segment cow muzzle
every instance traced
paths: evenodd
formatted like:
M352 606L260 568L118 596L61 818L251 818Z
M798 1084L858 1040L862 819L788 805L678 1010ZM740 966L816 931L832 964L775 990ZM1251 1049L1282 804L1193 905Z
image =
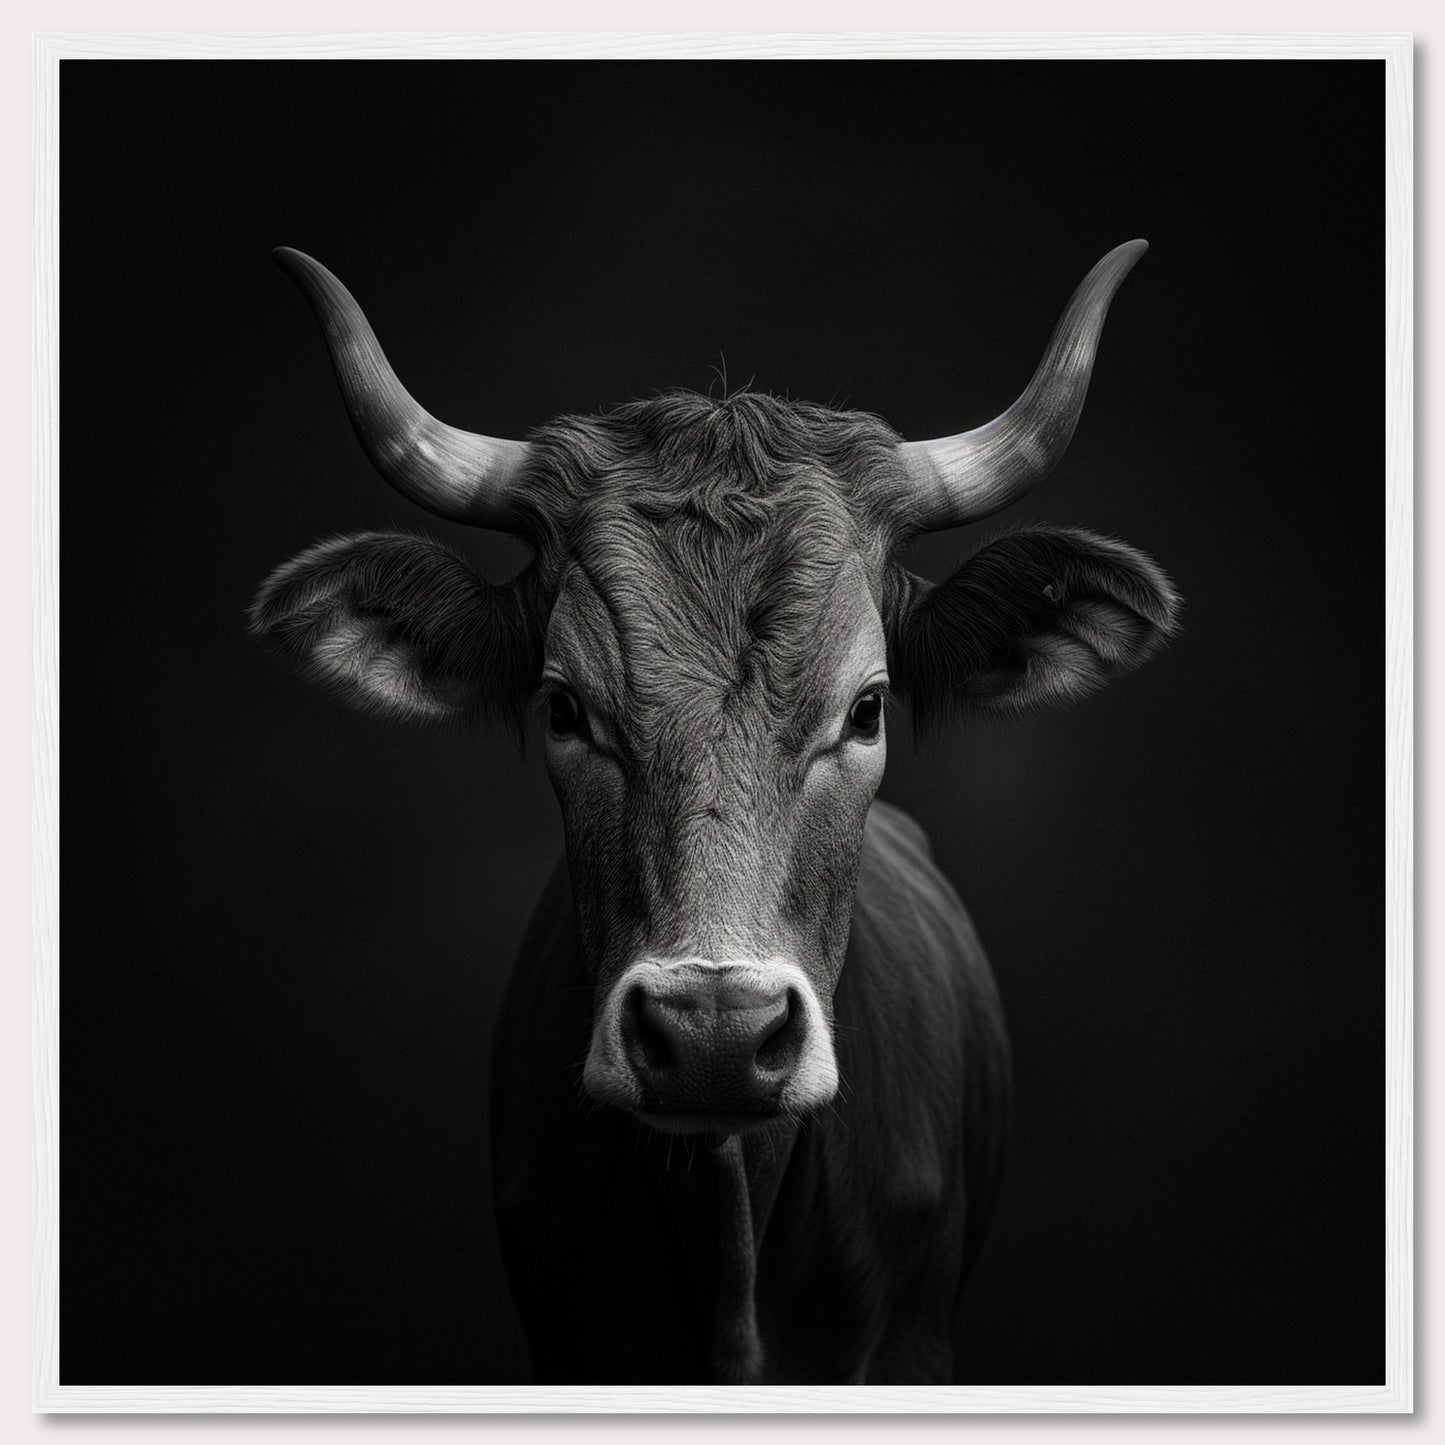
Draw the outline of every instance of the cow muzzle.
M672 1133L737 1132L819 1107L833 1097L839 1082L831 1035L812 984L795 964L786 961L734 962L646 959L630 965L609 991L596 1019L583 1077L586 1089L596 1100L624 1108L656 1128Z

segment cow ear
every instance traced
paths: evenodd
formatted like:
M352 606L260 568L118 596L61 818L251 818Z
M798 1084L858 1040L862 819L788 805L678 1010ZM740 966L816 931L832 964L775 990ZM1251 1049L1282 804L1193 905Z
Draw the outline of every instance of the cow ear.
M515 719L540 670L520 587L494 587L480 580L462 559L429 539L397 534L367 533L320 542L277 569L263 584L249 613L252 632L290 657L301 671L358 706L393 718L469 720L490 714Z
M909 698L917 720L924 724L947 712L1009 712L1072 701L1139 667L1177 630L1179 599L1168 579L1148 557L1122 543L1080 530L1039 528L1002 535L965 561L946 582L932 589L912 578L911 598L903 604L893 624L894 680Z

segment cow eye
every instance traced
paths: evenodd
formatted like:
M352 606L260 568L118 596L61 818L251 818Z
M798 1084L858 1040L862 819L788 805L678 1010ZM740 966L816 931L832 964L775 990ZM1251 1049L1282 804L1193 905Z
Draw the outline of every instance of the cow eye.
M875 737L879 730L883 712L883 697L880 691L870 691L857 698L850 709L849 722L855 732L865 738Z
M550 693L548 699L548 715L549 731L552 736L561 738L579 735L585 730L585 718L580 703L573 693L563 688L557 688Z

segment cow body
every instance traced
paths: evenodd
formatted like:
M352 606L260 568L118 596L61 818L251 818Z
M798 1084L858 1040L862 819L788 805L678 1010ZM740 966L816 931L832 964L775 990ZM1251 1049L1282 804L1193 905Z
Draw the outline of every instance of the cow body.
M555 1382L944 1382L952 1378L951 1320L962 1283L983 1236L997 1184L1009 1103L1009 1071L1002 1013L983 950L956 893L932 862L923 832L903 812L879 801L868 818L845 965L834 998L838 1064L845 1085L835 1103L796 1126L742 1136L743 1192L717 1144L652 1135L619 1110L579 1107L578 1071L592 1024L592 998L564 864L558 869L532 919L498 1019L492 1073L492 1151L500 1237L539 1380ZM739 1238L754 1250L753 1288L738 1288L739 1266Z
M542 714L546 766L561 808L567 856L535 913L497 1023L491 1133L502 1245L539 1379L557 1382L944 1382L953 1376L950 1319L992 1208L1009 1105L1007 1049L998 999L977 937L915 823L874 798L885 771L889 710L905 701L916 725L1074 700L1140 665L1173 633L1178 601L1167 578L1134 548L1078 529L1032 528L995 537L937 586L907 571L900 556L910 538L994 512L1034 484L1064 451L1079 417L1108 303L1145 246L1133 241L1100 260L1070 301L1030 387L992 422L953 437L906 443L879 417L749 392L717 398L679 391L589 417L558 417L521 443L460 431L431 418L401 386L355 302L330 272L296 251L278 253L320 319L357 435L380 471L409 498L450 518L523 536L534 556L508 584L486 583L456 554L423 537L369 533L324 540L274 571L253 605L253 628L354 704L395 717L527 725Z

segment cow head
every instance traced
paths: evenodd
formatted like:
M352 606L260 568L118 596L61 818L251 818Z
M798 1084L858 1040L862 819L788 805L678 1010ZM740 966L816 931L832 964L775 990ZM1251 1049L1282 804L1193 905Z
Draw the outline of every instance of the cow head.
M684 392L547 425L522 444L454 430L426 414L399 384L354 300L327 270L294 250L277 252L320 320L357 434L377 468L409 498L445 517L512 532L531 542L535 559L511 584L493 587L441 546L413 537L369 533L320 543L273 573L253 606L253 627L353 701L392 716L522 719L534 704L545 718L547 767L562 806L572 887L596 1006L583 1079L588 1093L668 1131L723 1133L823 1106L837 1090L831 1003L844 958L865 820L884 768L889 698L906 696L918 720L963 710L1014 709L1077 696L1138 665L1173 630L1176 599L1165 577L1139 552L1081 531L1029 530L1000 536L936 588L904 570L894 557L911 535L985 517L1027 491L1063 453L1078 419L1109 300L1146 245L1135 241L1105 256L1075 294L1027 391L998 419L961 436L905 444L879 418L747 393L716 400Z

